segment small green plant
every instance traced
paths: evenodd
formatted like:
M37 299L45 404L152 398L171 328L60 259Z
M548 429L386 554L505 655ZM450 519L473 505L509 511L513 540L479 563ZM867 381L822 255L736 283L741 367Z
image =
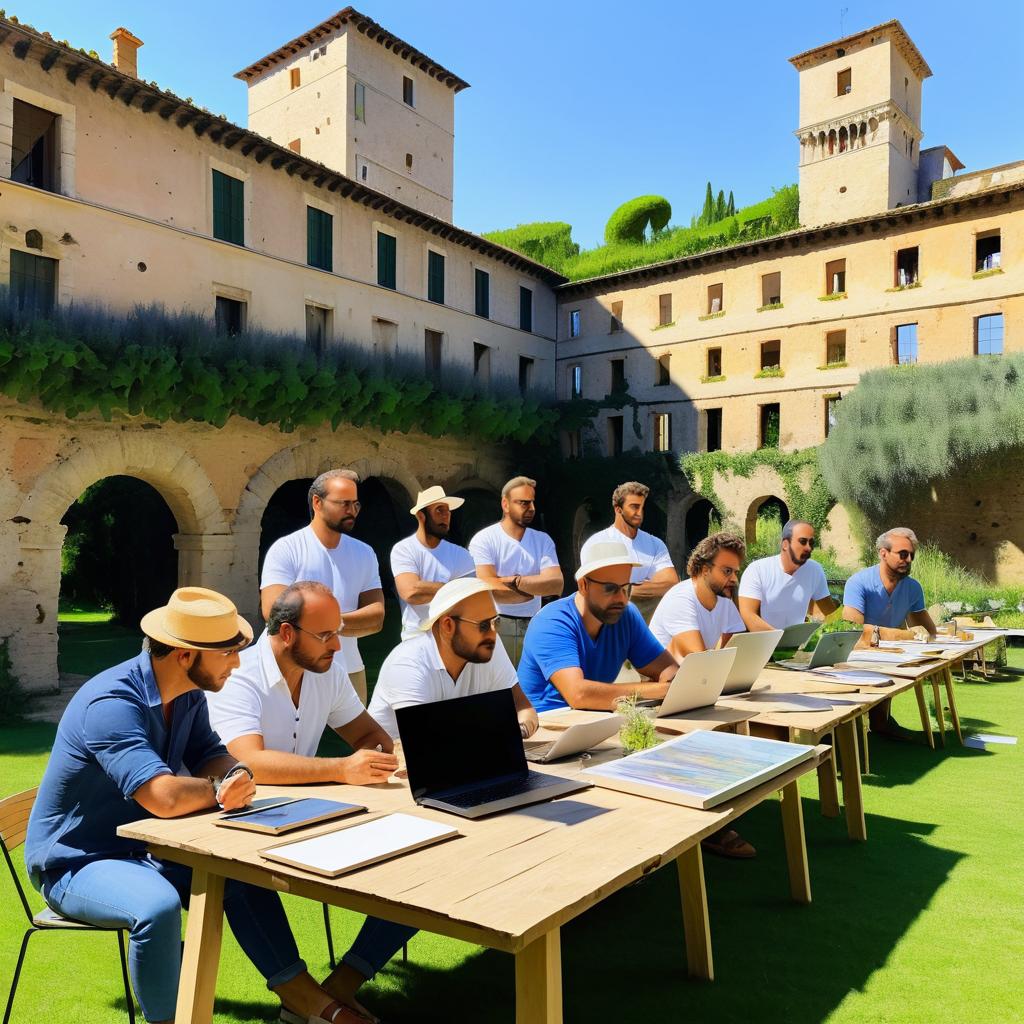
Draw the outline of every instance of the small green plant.
M650 329L655 331L675 326L676 321L672 321L667 323L656 325Z
M638 695L634 693L628 697L616 701L616 713L623 717L624 721L619 733L620 742L627 754L651 748L659 743L653 720L648 709L637 706Z
M22 687L18 678L14 675L8 647L8 641L5 637L0 643L0 726L16 724L22 720L28 703L28 696Z
M848 366L847 360L838 360L840 361L829 362L818 367L819 370L829 370L833 369L844 368Z
M724 317L725 313L725 309L721 311L714 312L699 316L697 320L704 321Z
M819 296L819 301L834 301L846 299L848 296L846 291L827 294L829 295Z
M986 278L991 276L1003 274L1004 272L1002 268L992 268L994 269L985 270L974 273L972 276L974 280Z
M701 383L706 384L716 383L724 381L727 377L723 374L715 375L703 376L699 379Z
M769 303L756 308L756 312L760 313L761 312L776 310L784 308L784 303L780 302Z
M785 376L784 372L781 366L774 366L766 367L754 374L755 379L772 378L780 378Z

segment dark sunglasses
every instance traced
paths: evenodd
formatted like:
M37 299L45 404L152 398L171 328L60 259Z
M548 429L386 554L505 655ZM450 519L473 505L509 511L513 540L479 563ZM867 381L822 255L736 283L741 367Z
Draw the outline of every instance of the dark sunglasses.
M797 538L797 543L803 546L813 549L816 547L816 540L813 538Z
M902 550L898 551L890 551L902 560L908 560L913 561L915 556L915 552L911 550Z
M602 581L590 577L586 577L588 583L596 584L601 587L602 592L606 596L611 597L617 594L621 591L628 601L634 585L632 582L621 585L608 581Z

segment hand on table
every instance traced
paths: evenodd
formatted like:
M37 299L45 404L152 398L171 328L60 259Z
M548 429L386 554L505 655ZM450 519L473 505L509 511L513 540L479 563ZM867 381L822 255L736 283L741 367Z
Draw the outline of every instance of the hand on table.
M221 783L217 791L216 798L225 811L237 810L248 806L255 796L256 786L254 782L245 771L238 771L227 778Z
M375 749L356 750L350 757L339 759L340 772L337 781L354 785L368 785L385 783L398 767L398 759L395 754L379 751Z

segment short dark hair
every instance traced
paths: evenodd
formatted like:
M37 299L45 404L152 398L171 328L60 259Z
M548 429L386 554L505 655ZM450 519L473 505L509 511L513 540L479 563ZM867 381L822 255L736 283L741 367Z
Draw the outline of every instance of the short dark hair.
M623 507L626 497L634 495L647 499L651 489L648 486L636 481L630 481L619 485L613 492L612 499L613 508L619 508Z
M314 480L309 489L308 498L310 509L312 509L312 501L315 496L323 500L327 495L327 484L334 479L347 479L359 484L360 480L359 474L349 468L335 468L319 474Z
M742 562L746 553L746 546L742 538L735 534L726 532L720 532L711 535L700 541L690 554L686 566L687 572L690 577L696 577L704 567L712 565L718 553L722 550L730 550L737 554Z
M781 536L781 540L791 540L794 531L796 527L801 525L810 527L814 529L813 524L806 520L800 519L789 519L782 528Z
M281 592L272 604L267 620L267 631L269 635L277 635L282 624L287 623L295 627L301 618L304 607L304 594L309 593L317 593L334 596L329 587L317 581L297 581Z
M176 648L153 639L147 636L143 636L142 650L149 653L153 659L160 660L173 652Z

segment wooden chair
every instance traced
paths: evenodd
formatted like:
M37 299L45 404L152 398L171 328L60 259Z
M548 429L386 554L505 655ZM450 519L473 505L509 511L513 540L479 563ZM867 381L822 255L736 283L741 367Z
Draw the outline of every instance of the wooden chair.
M109 931L117 931L122 975L130 1024L135 1024L135 1008L128 975L124 938L125 929L104 928L67 919L48 908L33 914L10 853L24 842L28 821L37 791L33 788L0 801L0 849L8 867L28 923L22 942L2 1023L8 1024L30 937L37 932L83 933Z

